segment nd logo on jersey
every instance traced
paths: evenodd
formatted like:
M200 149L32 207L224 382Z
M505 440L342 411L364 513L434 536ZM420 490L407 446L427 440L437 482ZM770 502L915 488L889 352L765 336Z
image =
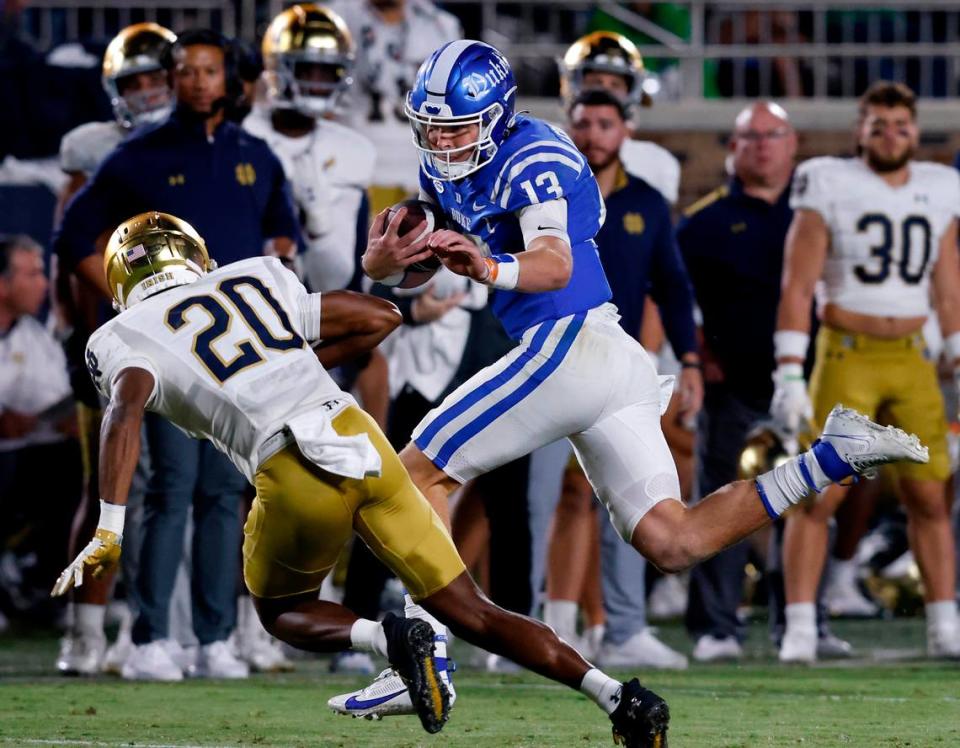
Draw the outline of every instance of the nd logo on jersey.
M235 168L235 175L239 184L246 186L250 186L254 184L256 180L256 173L254 167L249 163L238 163Z
M636 235L642 234L645 229L645 222L641 213L634 212L628 212L624 214L623 219L624 230L629 234Z

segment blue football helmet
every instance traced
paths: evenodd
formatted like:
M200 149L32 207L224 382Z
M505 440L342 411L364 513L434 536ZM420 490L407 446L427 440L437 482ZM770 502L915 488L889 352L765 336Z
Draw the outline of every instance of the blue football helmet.
M431 178L447 181L460 179L476 171L492 160L506 137L514 115L516 84L510 65L500 52L490 45L475 40L458 40L441 46L420 66L414 86L407 96L405 112L411 123L423 170ZM474 124L478 126L477 139L467 145L448 150L432 147L427 131L437 128L454 128Z

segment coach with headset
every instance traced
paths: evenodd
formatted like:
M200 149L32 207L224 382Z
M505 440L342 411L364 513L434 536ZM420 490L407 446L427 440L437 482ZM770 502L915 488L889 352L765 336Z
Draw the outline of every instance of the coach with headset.
M182 32L164 56L177 106L163 122L138 130L117 147L68 206L54 243L60 257L72 263L77 275L110 296L103 273L102 255L89 249L104 246L112 228L136 213L155 210L176 214L193 225L206 239L211 257L220 265L266 253L293 259L299 228L282 166L265 142L247 133L228 118L228 110L241 91L234 45L219 33L207 29ZM156 415L147 418L147 445L153 470L146 498L138 590L142 606L133 631L135 649L122 668L124 678L179 681L187 665L168 644L168 611L188 513L192 505L194 523L192 599L194 631L201 646L193 674L215 677L244 677L247 666L235 658L226 642L235 624L241 526L239 505L245 482L230 462L208 443L192 440Z

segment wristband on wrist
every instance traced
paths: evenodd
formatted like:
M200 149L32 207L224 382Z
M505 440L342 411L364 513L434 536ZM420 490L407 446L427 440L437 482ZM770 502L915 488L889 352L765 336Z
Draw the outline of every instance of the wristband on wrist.
M702 370L704 365L699 361L685 361L681 360L680 364L682 368L692 368Z
M777 367L774 373L774 377L776 382L799 381L804 381L803 365L798 363L780 363Z
M802 359L806 358L810 340L809 334L805 332L794 330L779 330L774 333L774 353L777 360L787 357L794 357Z
M488 271L487 275L481 282L494 288L509 290L516 288L519 280L519 263L514 255L506 254L498 254L484 259Z
M100 516L98 524L98 528L106 530L115 533L118 537L122 537L123 531L126 507L122 505L110 503L100 499Z
M944 340L944 350L951 364L958 359L960 359L960 331L947 335Z

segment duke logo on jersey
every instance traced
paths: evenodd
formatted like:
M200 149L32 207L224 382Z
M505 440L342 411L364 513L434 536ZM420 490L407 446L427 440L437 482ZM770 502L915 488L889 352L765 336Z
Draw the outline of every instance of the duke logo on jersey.
M442 46L422 65L405 108L412 124L421 162L420 183L423 194L439 204L464 233L475 236L495 254L522 252L524 245L518 214L531 205L558 200L566 202L567 227L556 227L567 232L573 256L573 273L567 286L556 291L534 294L498 290L492 308L511 336L518 339L523 331L542 321L586 311L610 299L610 292L593 239L603 222L604 208L599 189L584 157L562 131L540 120L514 113L516 86L508 61L492 47L477 41L461 40ZM474 143L451 150L433 149L427 137L428 128L454 121L457 125L476 124L479 136Z

